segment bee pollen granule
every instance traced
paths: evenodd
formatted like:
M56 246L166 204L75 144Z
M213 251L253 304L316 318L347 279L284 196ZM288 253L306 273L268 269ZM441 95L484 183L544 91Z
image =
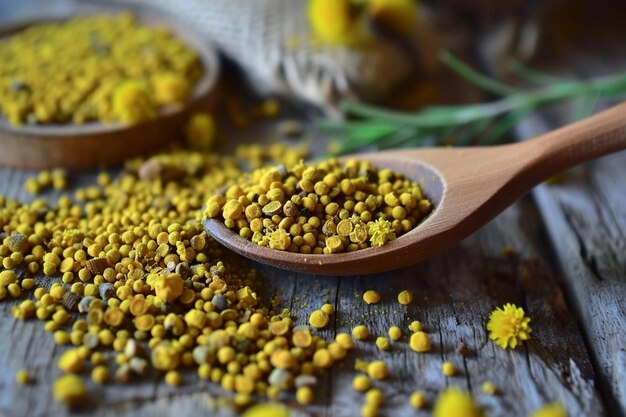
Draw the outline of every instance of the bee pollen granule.
M368 304L376 304L380 302L381 301L381 297L379 293L373 290L367 290L363 295L363 300Z
M426 352L431 350L431 345L430 340L428 336L425 332L419 331L413 334L410 339L410 348L416 352Z
M363 325L359 325L355 327L354 327L352 331L352 335L356 340L360 340L362 341L367 339L369 335L369 333L367 327Z
M329 322L329 318L327 314L323 311L321 310L316 310L311 313L309 320L309 324L313 327L316 328L321 328L325 327L328 323Z

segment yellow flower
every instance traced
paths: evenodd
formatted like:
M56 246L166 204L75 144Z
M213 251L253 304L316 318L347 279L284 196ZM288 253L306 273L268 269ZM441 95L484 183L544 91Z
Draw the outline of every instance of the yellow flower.
M441 393L434 406L433 413L433 417L482 417L483 415L482 409L476 404L470 394L456 387L449 387Z
M536 410L532 413L531 413L530 417L567 417L567 412L565 408L562 404L558 403L553 403L551 404L545 405Z
M320 40L329 44L340 45L352 44L357 40L360 29L360 25L358 21L358 16L352 3L348 0L309 0L308 7L308 18L310 26L317 37Z
M514 348L523 341L530 339L531 327L529 326L530 318L526 317L523 309L507 302L502 308L498 308L490 313L489 321L486 328L490 331L489 338L495 341L497 345L504 349L509 347Z
M367 11L371 17L372 21L384 29L392 33L403 36L409 35L414 27L418 16L418 12L417 3L413 0L369 0Z
M387 220L380 218L377 220L368 222L367 225L368 234L370 237L371 246L383 246L387 241L395 239L395 233L391 223Z

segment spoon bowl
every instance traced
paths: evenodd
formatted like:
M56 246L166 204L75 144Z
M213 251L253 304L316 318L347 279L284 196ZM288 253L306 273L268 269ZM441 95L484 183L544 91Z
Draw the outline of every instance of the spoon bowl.
M372 247L347 253L314 255L286 252L260 246L237 235L217 219L206 219L203 226L219 243L248 258L283 269L325 275L345 276L376 273L396 269L416 263L438 253L464 238L494 217L540 182L578 163L626 148L626 102L587 119L524 142L490 147L454 148L426 148L411 150L397 150L348 156L341 159L353 158L370 161L375 167L391 169L418 183L433 204L434 210L412 230L381 247Z

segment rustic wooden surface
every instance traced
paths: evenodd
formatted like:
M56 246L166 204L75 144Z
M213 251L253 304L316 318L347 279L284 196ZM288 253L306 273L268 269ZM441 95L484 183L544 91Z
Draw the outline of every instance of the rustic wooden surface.
M608 408L617 416L626 416L626 324L626 258L624 250L626 246L626 196L624 192L626 185L626 152L621 152L583 165L567 172L554 184L538 187L534 190L533 195L540 212L563 275L563 284L567 291L569 304L578 314L580 323L597 376L598 383ZM588 49L580 51L568 61L569 74L580 77L623 71L626 60L626 48L612 39L608 39L604 44L596 45L596 51L611 48L614 52L609 55L599 55ZM520 137L532 137L570 120L574 112L572 107L563 106L540 117L530 118L519 125L517 130Z
M364 397L351 389L354 359L382 358L390 365L391 379L379 385L386 393L386 402L381 411L382 416L430 416L430 408L416 412L408 407L407 398L412 390L423 390L431 404L442 387L454 385L470 390L492 417L523 417L545 402L562 401L568 407L568 416L625 416L626 386L622 381L626 367L624 324L626 317L625 259L626 233L625 175L626 153L621 153L571 171L561 183L537 188L532 197L517 203L466 240L433 259L405 269L377 275L348 278L308 276L259 265L265 276L262 290L265 300L279 294L282 307L292 308L297 324L305 324L309 313L326 301L335 304L337 311L331 326L321 332L329 338L358 324L366 324L374 336L385 334L390 325L405 327L413 319L421 320L433 343L433 352L418 355L410 350L405 336L390 352L378 352L372 340L360 342L341 367L336 367L321 380L315 405L304 408L295 405L291 396L284 397L294 416L356 416ZM215 406L214 396L224 394L216 385L200 381L190 371L182 387L172 389L155 376L129 384L100 387L87 381L93 403L90 408L71 414L52 400L51 383L60 373L55 364L64 348L56 346L40 321L16 321L9 312L16 300L0 301L0 417L78 415L111 416L179 416L214 415L220 417L235 415L229 407ZM532 319L532 340L516 350L503 351L488 340L485 325L490 310L508 301L523 305ZM0 169L0 194L26 201L32 198L23 191L23 182L35 172ZM529 120L522 125L521 136L530 136L569 121L559 116ZM25 366L36 378L36 384L22 387L14 382L15 371ZM366 289L378 289L383 295L383 303L368 307L359 297ZM417 297L409 307L400 306L394 299L401 289L412 289ZM440 366L445 359L456 364L460 374L449 378L441 376ZM500 388L497 396L482 395L480 385L490 379ZM95 182L95 174L87 173L71 177L75 187ZM473 354L463 357L454 352L460 342L466 343ZM260 126L247 136L262 138L271 126ZM516 254L506 255L501 250L506 244L516 249ZM51 191L43 196L53 201L59 195Z
M310 312L325 302L335 304L337 311L333 325L321 333L328 337L362 323L369 327L373 335L384 335L391 324L405 327L412 319L419 319L431 335L434 348L429 354L417 354L409 349L405 338L389 352L378 352L372 340L357 344L357 350L348 357L343 367L335 368L321 381L318 402L300 413L306 415L355 416L364 398L351 389L353 359L383 358L390 364L392 378L381 385L386 395L384 415L400 416L417 414L408 407L407 397L413 389L423 390L431 401L443 387L455 384L471 391L493 416L524 416L544 402L560 400L567 404L571 416L605 416L604 404L594 388L594 373L573 313L567 307L553 267L543 254L547 252L538 215L530 201L524 199L462 243L431 260L409 268L384 274L352 278L318 277L286 272L265 266L260 267L267 277L262 290L266 298L279 294L282 307L292 308L299 324L304 324ZM55 361L64 349L54 345L51 335L43 331L40 321L14 321L9 311L14 301L0 303L0 370L0 410L8 416L64 415L66 410L51 401L50 382L60 374ZM208 393L219 394L219 390L189 374L184 387L175 389L154 378L126 385L112 385L102 388L91 385L95 407L82 413L96 415L194 415L207 409ZM524 305L533 320L533 340L515 351L503 351L488 341L484 326L490 310L506 301ZM2 169L0 173L0 193L26 199L21 186L30 173ZM14 383L15 371L24 366L38 379L35 385L19 386ZM383 303L368 307L358 295L373 287L383 294ZM394 298L402 288L415 291L416 299L409 307L400 306ZM457 364L459 375L450 378L442 377L440 369L443 359ZM490 379L501 389L495 397L482 395L479 385ZM473 353L465 358L454 352L459 342L465 342ZM510 245L519 251L511 257L502 253L503 245ZM83 175L74 179L76 185L93 180L93 176ZM229 408L219 408L215 415L230 415ZM416 415L429 415L426 410Z
M293 273L258 265L265 275L262 291L266 300L278 294L282 306L292 309L298 325L306 323L309 313L326 301L335 304L337 311L331 326L321 332L329 338L358 324L366 324L374 336L384 335L391 324L405 328L411 320L420 319L431 336L434 348L429 354L416 354L408 348L406 337L394 345L392 352L378 352L372 339L358 345L342 366L335 368L321 380L316 404L306 409L296 406L290 396L283 398L293 409L293 416L355 416L364 397L351 389L354 359L383 358L390 364L392 378L379 386L385 391L387 401L381 412L389 416L430 415L430 410L416 412L408 407L407 396L416 388L425 392L431 404L440 390L449 385L456 385L471 391L493 416L524 416L543 403L557 400L565 403L571 416L608 416L605 399L596 391L594 380L599 374L585 346L589 334L580 331L577 319L579 313L568 306L551 253L540 217L531 199L516 204L462 243L425 263L389 273L351 278L321 277ZM20 322L13 319L9 311L15 301L0 302L0 398L0 416L57 416L69 413L52 400L50 384L60 373L55 364L64 348L56 346L39 321ZM125 385L96 386L88 381L93 401L93 406L74 415L184 416L211 412L218 417L235 414L227 407L212 408L209 399L223 392L213 384L199 381L193 372L188 372L183 388L171 388L154 376ZM514 302L525 307L532 319L533 340L514 351L503 351L489 341L484 327L490 310L506 302ZM0 169L0 193L23 200L32 198L23 191L23 182L35 172ZM30 370L38 381L34 386L19 386L14 381L14 373L23 366ZM375 306L366 306L359 296L367 289L378 289L383 295L383 302ZM395 298L401 289L410 289L417 295L414 303L406 308L398 304ZM266 123L242 135L243 139L270 137L271 123ZM442 377L440 367L445 359L457 364L459 375L450 378ZM87 173L71 177L74 187L93 183L96 174ZM480 385L490 379L500 388L497 396L481 394ZM454 352L460 342L465 342L473 353L467 358ZM511 256L501 252L504 245L515 247L517 253ZM53 200L59 195L51 191L45 198Z

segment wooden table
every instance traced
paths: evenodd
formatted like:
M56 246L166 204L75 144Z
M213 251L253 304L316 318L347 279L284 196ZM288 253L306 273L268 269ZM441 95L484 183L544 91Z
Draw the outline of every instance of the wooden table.
M562 401L571 416L626 416L626 263L626 151L575 168L554 184L542 185L470 237L439 256L409 268L379 275L348 278L307 276L258 265L265 275L262 291L265 300L278 294L281 306L292 310L297 324L306 324L310 312L329 301L337 310L331 325L320 333L329 339L339 332L349 332L354 325L366 324L373 335L384 335L392 324L405 329L412 320L421 320L434 345L431 353L417 354L409 349L405 336L390 352L380 353L371 339L351 353L343 366L335 367L321 379L316 404L302 409L289 397L284 397L296 416L324 416L349 417L358 415L364 396L352 390L353 360L383 358L389 365L392 377L381 386L387 399L380 413L386 416L428 416L431 410L415 411L408 406L408 396L414 389L423 391L431 404L443 388L454 385L470 391L492 416L523 417L546 402ZM39 321L16 321L9 312L15 301L0 301L0 416L60 416L70 414L52 400L51 383L60 373L55 364L63 349L57 346ZM154 377L124 385L97 386L87 382L95 405L74 415L113 416L228 416L234 413L227 407L214 408L210 399L224 392L189 372L182 387L173 389ZM490 311L508 301L523 306L532 320L532 339L516 350L502 350L489 341L484 327ZM530 118L518 127L519 137L529 137L567 122L568 111ZM0 169L0 194L24 200L32 198L23 191L23 183L33 172ZM38 383L21 387L14 382L15 371L26 365ZM378 289L383 295L382 304L367 306L359 296L367 289ZM409 307L397 304L396 293L407 288L417 295ZM457 376L445 377L441 374L442 361L452 361L459 369ZM89 173L73 176L74 187L92 183L96 175ZM481 392L481 383L490 380L498 387L498 394L492 397ZM599 72L581 58L579 76ZM621 68L617 62L601 62L604 73ZM455 351L462 342L468 346L470 354L463 356ZM513 255L503 252L505 245L514 248ZM43 197L53 200L59 195L51 192Z

